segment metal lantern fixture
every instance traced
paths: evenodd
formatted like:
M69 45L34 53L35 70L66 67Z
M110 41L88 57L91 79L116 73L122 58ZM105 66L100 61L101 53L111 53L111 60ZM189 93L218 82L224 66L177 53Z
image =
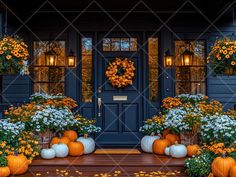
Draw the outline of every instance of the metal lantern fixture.
M165 58L164 56L165 62L165 67L167 68L168 67L172 67L173 65L173 58L174 58L172 54L171 56L169 49L165 52Z
M187 47L186 50L182 53L181 57L182 61L182 65L185 66L191 66L193 63L194 54L190 49L191 43L189 42L186 43Z
M58 57L58 54L52 49L50 49L50 42L49 44L49 50L44 53L45 55L45 60L46 66L56 66Z
M76 56L75 56L73 51L71 49L70 52L68 56L67 57L67 66L70 67L75 67L76 63Z

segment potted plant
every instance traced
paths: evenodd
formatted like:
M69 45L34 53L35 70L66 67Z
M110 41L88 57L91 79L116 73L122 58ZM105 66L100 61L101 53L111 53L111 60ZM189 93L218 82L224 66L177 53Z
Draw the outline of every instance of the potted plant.
M141 149L145 152L151 153L153 152L153 148L152 148L154 140L160 139L160 135L159 137L158 134L162 134L164 130L164 118L161 116L154 116L150 119L146 119L148 120L144 121L144 125L141 127L140 127L139 131L142 132L145 136L142 138L141 143Z
M37 110L33 116L31 116L31 119L29 123L29 127L33 130L39 135L40 139L40 143L42 147L48 147L49 144L51 139L55 134L56 133L62 132L69 127L76 123L76 119L75 121L74 116L71 111L71 110L66 107L61 108L63 107L56 108L53 106L44 106L42 110Z
M84 147L84 154L88 154L92 153L95 149L95 142L93 138L88 136L93 133L97 133L101 131L101 128L96 126L95 125L96 121L94 120L89 119L85 118L80 115L78 115L76 116L77 124L71 129L73 129L77 130L78 134L81 135L83 135L76 140L82 143Z
M19 71L21 75L28 74L29 74L28 66L27 65L29 56L28 47L23 41L20 37L16 36L2 36L0 39L0 74L10 74L19 73Z
M236 72L236 41L233 41L228 38L224 38L226 39L222 39L216 40L214 44L210 53L209 54L207 59L210 64L211 67L214 74L219 74L234 75Z

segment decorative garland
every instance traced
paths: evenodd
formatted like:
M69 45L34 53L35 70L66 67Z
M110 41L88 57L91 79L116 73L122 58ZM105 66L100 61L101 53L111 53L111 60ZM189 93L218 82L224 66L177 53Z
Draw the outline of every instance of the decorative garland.
M134 62L131 60L127 58L122 59L120 58L116 58L113 62L108 65L110 66L108 66L105 74L108 79L113 87L119 88L123 88L133 84L133 82L135 74L135 69Z

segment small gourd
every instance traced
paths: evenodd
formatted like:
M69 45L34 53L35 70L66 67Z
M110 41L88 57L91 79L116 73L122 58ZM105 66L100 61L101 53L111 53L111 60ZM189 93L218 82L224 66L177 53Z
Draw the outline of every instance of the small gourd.
M62 157L60 158L65 157L68 155L69 151L68 146L66 144L60 143L61 144L56 144L52 145L52 148L55 152L55 156L58 157Z
M170 140L168 141L172 144L175 144L176 140L179 144L180 142L180 137L178 135L174 134L167 134L165 137L165 139Z
M175 158L181 158L186 157L187 153L187 149L185 145L181 144L178 144L177 140L175 143L175 144L170 147L170 155Z
M83 144L84 148L84 154L88 154L92 153L95 149L95 142L93 138L89 137L88 138L88 134L86 134L82 137L80 137L75 141L80 142Z
M62 136L59 132L59 136L57 137L53 137L50 143L51 146L55 144L57 144L62 143L67 145L68 143L69 145L70 139L68 137Z
M189 157L191 157L197 153L200 149L200 147L196 144L194 145L188 145L187 148L188 153L187 153Z
M69 151L69 155L72 156L79 156L83 155L84 151L84 147L82 143L80 142L70 142L68 145Z
M55 150L51 148L47 149L42 149L40 154L43 159L51 159L55 158L56 154Z
M160 139L160 137L158 136L156 136L152 133L151 135L147 135L142 138L141 143L141 148L144 152L151 153L153 152L153 144L155 140Z
M69 138L69 140L73 142L74 141L78 138L77 132L73 130L65 130L63 133L63 137L65 137Z
M8 166L4 166L6 167L0 167L0 177L8 177L10 174L10 170Z
M164 155L165 153L165 148L171 145L169 141L166 139L158 139L154 141L153 146L153 151L155 154Z

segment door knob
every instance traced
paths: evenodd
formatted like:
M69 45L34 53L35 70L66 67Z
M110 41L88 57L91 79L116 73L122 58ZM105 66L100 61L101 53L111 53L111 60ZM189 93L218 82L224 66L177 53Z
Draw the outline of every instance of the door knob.
M99 96L98 101L98 117L101 117L101 110L102 100Z

